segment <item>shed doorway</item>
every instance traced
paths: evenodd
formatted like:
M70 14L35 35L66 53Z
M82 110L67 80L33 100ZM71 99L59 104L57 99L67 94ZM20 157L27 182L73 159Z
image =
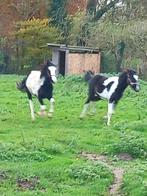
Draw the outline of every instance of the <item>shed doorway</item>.
M62 74L60 75L65 76L65 58L66 52L64 51L60 51L59 54L59 74Z

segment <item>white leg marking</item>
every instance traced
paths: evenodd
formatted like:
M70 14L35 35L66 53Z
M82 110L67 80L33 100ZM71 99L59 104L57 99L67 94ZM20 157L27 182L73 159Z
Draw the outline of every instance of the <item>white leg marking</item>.
M89 103L88 103L86 104L85 104L82 111L80 115L80 118L84 118L85 115L89 107Z
M36 120L35 119L34 108L32 100L29 99L29 102L31 114L32 121Z
M109 126L110 125L111 117L114 112L114 103L108 103L108 114L107 125Z
M40 109L41 111L45 111L46 110L46 106L44 105L40 105Z
M54 111L54 106L55 102L54 98L51 98L50 101L50 107L48 115L48 117L52 117L52 115Z
M44 105L40 105L40 111L38 113L39 116L46 116L46 112L45 109L46 111L46 106Z

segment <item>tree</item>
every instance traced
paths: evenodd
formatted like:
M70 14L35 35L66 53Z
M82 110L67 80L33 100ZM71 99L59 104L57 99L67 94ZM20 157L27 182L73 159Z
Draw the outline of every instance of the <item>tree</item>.
M1 24L0 35L6 36L8 37L10 32L11 33L14 29L15 27L14 23L20 20L22 21L26 20L29 20L33 18L42 18L46 17L46 11L47 1L45 0L18 0L6 0L4 1L0 1L0 18Z
M119 72L121 71L121 68L124 54L125 46L125 42L123 41L121 41L117 43L115 51L116 66L116 71Z
M1 45L0 55L3 62L2 64L5 68L5 72L13 72L14 74L16 66L14 65L17 63L12 64L12 63L14 59L14 54L15 50L14 49L16 44L12 42L12 34L14 31L16 22L21 21L30 20L33 18L44 18L46 15L46 6L49 2L45 0L25 0L27 1L21 0L6 0L4 1L0 0L0 22L1 20L0 29L0 33L1 39L6 39L7 41L5 44ZM17 48L17 51L19 47L20 51L20 41ZM17 62L19 63L19 59Z
M114 14L116 11L116 15L114 16L118 16L122 14L122 18L123 17L125 16L127 20L134 19L142 18L146 19L147 17L146 13L147 7L147 5L146 0L134 0L136 1L128 0L88 0L87 7L87 11L93 15L93 19L96 20L98 20L104 16L111 11Z
M70 22L68 17L67 16L67 2L69 1L65 0L52 0L50 4L50 8L49 9L48 14L51 19L51 23L58 28L59 28L60 31L64 39L64 43L67 43L68 31L69 33L70 26Z
M54 27L50 24L48 19L34 19L30 20L17 23L15 35L15 38L16 58L18 66L19 69L23 70L26 65L28 67L35 66L40 63L46 58L48 58L51 54L48 48L47 47L47 43L50 42L54 42L58 43L61 39L60 33L56 27Z
M92 16L93 14L93 20L98 20L106 13L117 4L120 0L88 0L87 8L87 12L89 12Z

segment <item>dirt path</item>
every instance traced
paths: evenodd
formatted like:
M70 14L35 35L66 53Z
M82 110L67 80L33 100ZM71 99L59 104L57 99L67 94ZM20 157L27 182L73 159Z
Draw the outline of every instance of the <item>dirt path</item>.
M89 160L94 161L100 161L102 165L106 166L107 167L111 170L114 175L114 181L112 185L111 185L109 190L109 194L115 196L120 196L121 194L120 195L120 190L122 183L123 177L125 170L119 167L120 168L114 167L113 167L111 162L108 160L107 156L103 155L99 155L91 153L83 152L80 154L83 158L84 157Z
M121 195L120 192L119 193L121 187L123 178L124 170L125 169L120 168L117 168L113 169L113 172L115 179L109 190L110 195L117 195L117 196Z

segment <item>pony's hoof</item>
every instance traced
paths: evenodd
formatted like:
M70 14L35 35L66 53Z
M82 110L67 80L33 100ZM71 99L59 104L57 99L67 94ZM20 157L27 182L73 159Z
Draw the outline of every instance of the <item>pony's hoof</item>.
M47 111L41 111L37 112L38 115L42 117L45 117L47 115L46 112Z
M88 113L89 116L93 116L95 114L91 113Z
M96 112L92 112L88 114L91 116L95 116L96 114Z
M81 115L80 114L79 119L83 120L84 118L85 117Z
M107 122L107 126L110 126L110 123Z
M51 118L53 117L53 114L52 113L48 113L48 117Z
M102 118L105 120L107 120L108 119L107 115Z

